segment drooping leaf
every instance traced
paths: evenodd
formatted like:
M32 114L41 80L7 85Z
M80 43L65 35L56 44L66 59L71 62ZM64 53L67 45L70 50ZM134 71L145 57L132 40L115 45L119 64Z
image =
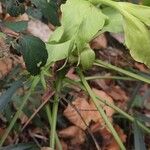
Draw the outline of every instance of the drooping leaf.
M23 55L24 60L28 71L33 75L36 75L40 73L40 68L45 65L47 61L48 55L45 44L42 40L34 36L25 35L24 37L23 35L23 37L19 39L19 43L21 51L21 52Z
M85 49L84 51L82 51L80 56L81 64L83 68L83 69L87 69L91 68L94 62L95 58L95 54L93 50L89 48Z
M16 0L8 0L10 1L6 1L6 9L9 14L14 17L16 17L24 13L25 12L25 8L24 4L19 2Z
M134 140L135 150L146 150L146 147L144 141L144 136L136 121L135 121L133 125L134 133Z
M133 16L129 14L125 16L124 17L124 25L125 39L125 43L126 45L129 49L132 56L136 61L141 62L149 66L150 66L150 34L147 28L146 27L140 20Z
M20 21L18 22L4 22L4 25L9 28L15 31L15 32L19 32L23 31L27 29L28 23L27 21Z
M10 88L8 88L8 90L0 96L0 112L4 112L3 111L7 106L8 104L11 100L11 98L18 88L19 88L23 85L21 80L19 80L14 82L13 82Z

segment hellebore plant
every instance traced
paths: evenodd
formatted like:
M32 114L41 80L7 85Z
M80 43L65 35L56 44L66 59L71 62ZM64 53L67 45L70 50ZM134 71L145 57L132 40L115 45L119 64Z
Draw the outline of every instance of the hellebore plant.
M63 66L58 70L63 70L68 63L76 66L78 75L79 75L84 88L87 91L105 122L111 132L122 150L126 149L120 138L115 130L112 125L101 106L98 102L98 99L91 89L86 80L82 72L82 71L90 68L94 65L114 70L138 80L148 83L150 83L150 79L141 76L114 66L100 60L95 60L95 53L90 47L89 42L96 37L101 34L107 31L110 32L120 33L124 33L125 39L124 44L130 51L131 56L137 61L143 63L149 67L150 65L150 7L123 2L117 2L110 0L67 0L67 2L61 6L61 10L62 14L61 19L61 26L57 27L53 34L49 40L46 44L38 42L31 42L32 41L37 40L33 37L24 36L19 40L22 51L23 56L26 64L27 69L32 75L36 75L33 80L36 84L41 80L42 84L46 89L45 75L49 75L48 71L51 66L57 61L65 59ZM61 90L62 83L65 77L60 75L57 76L55 84L56 90L54 98L54 104L52 112L50 115L51 119L50 147L55 148L55 139L59 137L56 136L56 123L58 106L59 98L59 93ZM132 122L136 120L131 116L117 107L111 104L106 104L127 118ZM19 113L17 113L14 118L13 122L8 128L7 132L3 137L1 141L1 145L2 145L15 122L18 117ZM146 128L141 122L136 123L144 130L150 133L150 129ZM33 84L32 89L29 93L25 98L25 102L19 111L23 108L32 91L35 84ZM36 51L29 50L36 46L39 47L40 51ZM28 44L27 39L30 41L32 46L31 45L30 49ZM107 103L105 100L99 100L103 103Z

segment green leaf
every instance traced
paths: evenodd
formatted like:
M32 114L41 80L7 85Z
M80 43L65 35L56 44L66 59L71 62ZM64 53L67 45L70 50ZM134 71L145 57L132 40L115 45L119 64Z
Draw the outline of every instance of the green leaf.
M120 7L121 7L129 13L136 17L137 18L145 24L145 25L150 26L150 7L139 5L137 5L129 3L119 3Z
M25 8L24 4L21 3L16 0L8 0L10 1L6 1L6 9L9 14L14 17L16 17L24 13L25 12Z
M144 141L144 136L136 121L135 121L133 125L134 133L134 140L135 150L146 150L146 147Z
M109 19L107 23L102 30L103 31L99 31L102 32L100 33L108 31L109 32L118 33L123 32L123 20L122 16L118 11L114 9L109 7L104 7L106 8L102 9L102 11L105 15L109 17Z
M45 65L47 61L48 55L45 44L42 40L37 37L33 36L26 35L24 36L23 37L19 39L19 43L21 51L21 52L23 55L24 60L28 71L33 75L36 75L40 73L40 68Z
M142 0L142 4L145 5L150 6L150 0Z
M58 9L57 3L53 1L47 2L47 0L42 0L44 1L38 0L32 0L32 3L36 5L38 9L39 8L40 8L42 12L44 17L55 26L60 26L59 18Z
M4 22L4 25L9 28L15 31L16 32L21 32L27 29L28 23L27 21L20 21L16 22Z
M91 68L94 62L95 58L95 54L93 50L89 48L86 48L85 50L81 52L80 58L81 64L83 68L83 69L87 69Z
M98 31L101 30L105 23L105 20L108 18L103 14L102 14L101 10L96 7L89 2L85 0L68 0L65 5L62 5L62 11L63 13L61 23L64 28L64 33L63 38L67 40L72 39L70 38L78 36L80 38L77 40L81 40L84 42L89 42ZM96 21L95 19L96 17Z
M48 59L47 63L49 64L49 63L64 59L68 57L69 55L70 50L72 50L73 42L70 40L63 43L57 44L46 44L46 46L48 53Z
M132 56L136 61L141 62L149 66L150 66L150 34L148 30L144 24L137 18L129 14L125 14L127 15L124 15L124 25L125 39L125 43L126 45L129 49Z
M11 100L11 98L13 95L17 90L19 88L24 84L21 83L23 82L19 80L14 82L13 82L10 88L8 88L8 90L0 96L0 112L1 112L6 108L8 104Z

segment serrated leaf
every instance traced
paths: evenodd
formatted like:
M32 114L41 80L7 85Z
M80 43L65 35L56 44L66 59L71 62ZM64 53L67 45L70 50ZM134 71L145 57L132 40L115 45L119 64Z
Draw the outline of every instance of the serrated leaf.
M24 60L28 71L33 75L36 75L40 73L40 68L46 64L48 56L48 53L47 52L45 43L40 39L38 37L26 35L24 36L23 37L19 39L19 43L21 51L21 52L23 55Z
M135 150L146 150L146 147L144 141L144 136L136 121L135 121L133 125L134 133L134 140Z
M83 69L87 69L91 68L94 62L95 58L95 54L93 50L89 48L85 49L85 50L81 52L80 58L81 64L83 68Z
M8 22L4 22L4 25L9 28L15 31L16 32L21 32L27 29L28 23L27 21L22 21L14 22L10 22L6 21Z

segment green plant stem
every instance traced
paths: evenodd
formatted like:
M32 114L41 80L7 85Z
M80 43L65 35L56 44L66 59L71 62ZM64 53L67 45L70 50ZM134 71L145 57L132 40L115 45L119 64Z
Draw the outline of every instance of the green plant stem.
M27 93L23 98L22 103L19 108L18 110L11 121L11 122L7 129L6 130L6 131L2 137L0 141L0 148L2 146L6 139L12 129L18 118L21 114L22 113L22 109L23 109L27 102L27 101L34 90L34 89L38 83L40 79L39 76L38 76L34 77L34 78L30 89Z
M49 104L48 104L45 106L48 119L50 127L52 124L52 116ZM57 145L58 150L62 150L62 146L58 137L57 133L55 131L55 138ZM49 137L49 139L50 139L50 138Z
M119 113L128 119L129 121L134 122L135 118L130 115L124 111L120 109L120 108L116 106L112 103L109 103L109 101L100 99L99 97L96 97L98 100L112 108ZM80 87L80 84L76 84L79 83L75 81L67 78L65 78L65 81L69 83L69 84L73 84L78 86L83 90L85 91L87 89L83 88L83 86ZM150 129L148 128L139 121L137 121L137 122L140 128L141 127L145 132L150 133Z
M59 94L61 86L61 80L58 79L56 82L56 92L55 92L53 104L52 117L51 132L50 136L51 138L50 142L50 146L53 150L55 147L55 134L56 130L57 116L59 101Z
M96 60L94 64L94 65L102 67L112 69L110 70L114 70L121 73L131 77L138 80L142 81L146 83L149 83L150 85L150 79L146 78L136 74L123 69L110 64L105 62L101 60Z
M125 150L126 149L123 144L120 138L114 128L110 121L105 113L103 109L99 104L95 95L88 84L84 77L84 76L80 70L78 70L78 72L82 82L90 96L93 101L93 102L95 105L100 114L104 120L106 124L112 133L115 139L119 145L122 150Z
M135 79L127 77L115 76L102 76L98 75L100 76L93 76L85 77L86 80L90 80L103 79L111 79L120 80L124 80L135 81ZM77 81L81 81L79 78L78 80L74 80Z
M136 120L136 121L139 126L140 127L145 131L148 133L150 133L150 129L148 128L139 121L137 120L133 117L119 108L120 107L115 106L114 104L109 102L110 101L104 100L100 99L102 98L97 97L95 97L103 103L110 107L125 117L130 121L133 122Z

